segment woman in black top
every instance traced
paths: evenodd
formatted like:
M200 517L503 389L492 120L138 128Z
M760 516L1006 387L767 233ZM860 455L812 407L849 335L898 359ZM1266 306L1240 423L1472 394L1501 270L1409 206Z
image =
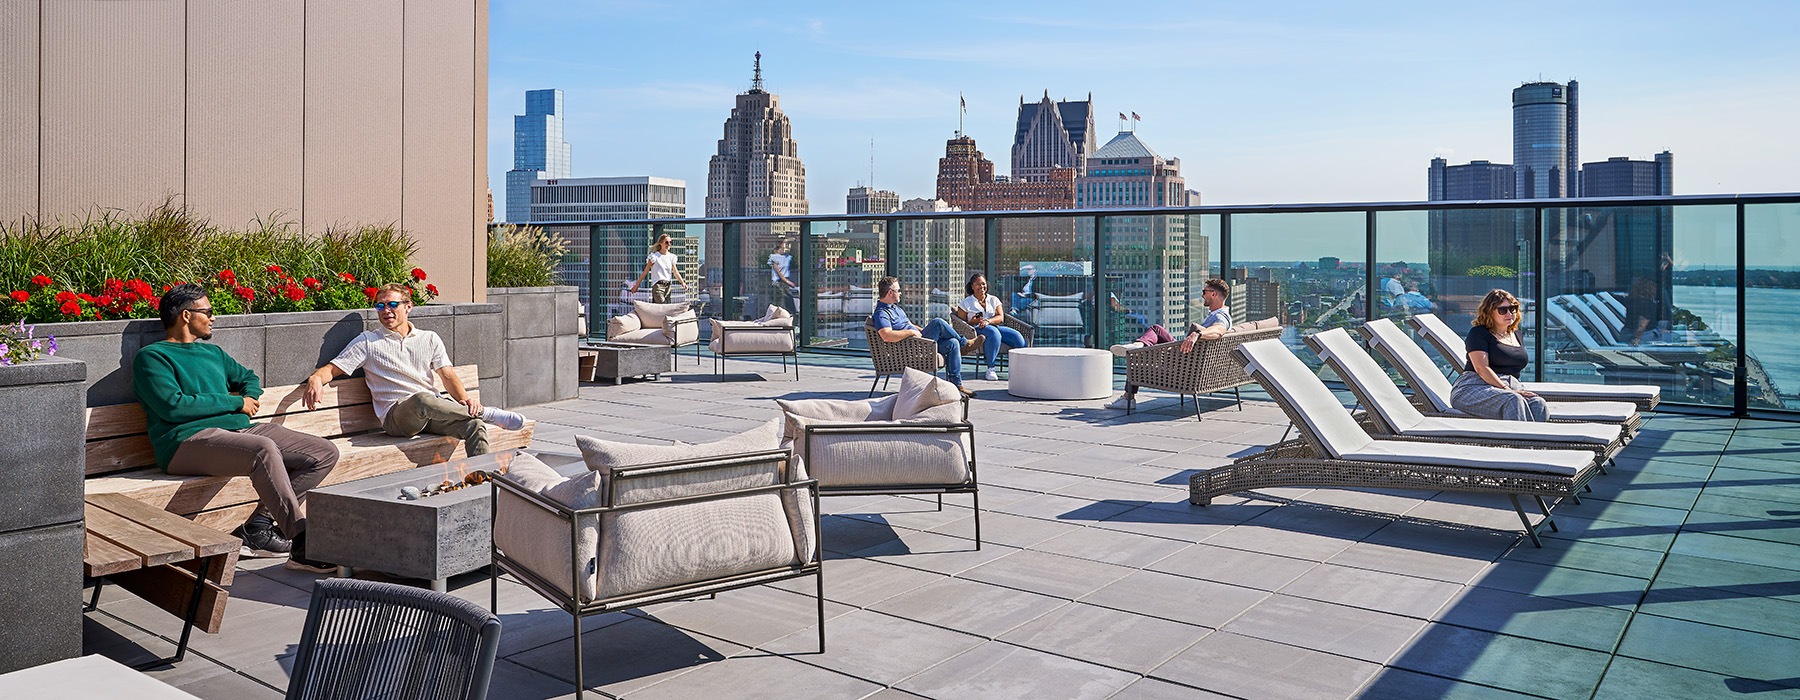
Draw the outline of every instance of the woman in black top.
M1548 412L1545 400L1524 389L1518 377L1530 361L1517 333L1522 314L1519 301L1505 290L1495 289L1486 295L1480 305L1472 327L1464 340L1469 369L1464 371L1452 388L1450 399L1453 409L1481 418L1533 421L1546 421Z

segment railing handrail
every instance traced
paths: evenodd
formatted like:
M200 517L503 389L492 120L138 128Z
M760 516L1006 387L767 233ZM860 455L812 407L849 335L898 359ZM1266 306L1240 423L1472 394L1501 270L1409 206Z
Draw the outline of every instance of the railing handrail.
M895 212L884 214L820 214L765 216L658 218L525 222L533 226L605 226L828 222L835 221L939 220L952 219L1087 217L1104 216L1158 216L1274 213L1347 213L1498 209L1543 209L1624 206L1672 206L1800 203L1800 193L1739 193L1632 197L1612 197L1439 201L1259 204L1170 207L922 212Z

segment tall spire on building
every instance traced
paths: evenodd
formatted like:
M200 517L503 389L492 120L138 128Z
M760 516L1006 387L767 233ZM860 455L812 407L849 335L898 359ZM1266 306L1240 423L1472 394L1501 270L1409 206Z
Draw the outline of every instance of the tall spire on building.
M762 71L760 65L760 50L755 53L753 81L751 92L759 92L763 91Z

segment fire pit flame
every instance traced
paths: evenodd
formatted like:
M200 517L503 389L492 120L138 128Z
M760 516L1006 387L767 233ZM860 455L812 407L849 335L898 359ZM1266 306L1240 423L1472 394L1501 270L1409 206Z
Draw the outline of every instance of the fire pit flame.
M400 500L413 500L442 494L485 483L506 472L507 468L503 466L497 471L480 470L468 471L454 480L448 478L438 484L424 488L405 487L401 490Z

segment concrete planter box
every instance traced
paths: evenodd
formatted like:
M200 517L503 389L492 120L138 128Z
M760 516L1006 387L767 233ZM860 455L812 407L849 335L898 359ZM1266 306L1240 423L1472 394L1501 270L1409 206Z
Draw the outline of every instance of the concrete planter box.
M546 287L492 288L487 289L489 302L504 306L503 350L505 361L506 405L521 406L576 398L579 392L577 339L580 334L578 289L572 285Z
M319 366L329 361L363 330L379 326L371 309L264 314L221 315L215 321L213 342L259 376L264 386L298 384ZM139 348L166 337L159 319L139 320L41 324L38 332L57 335L60 344L59 357L86 361L89 370L82 388L87 407L136 402L131 383L131 359ZM505 324L505 306L492 303L432 304L415 308L409 316L417 327L435 331L442 337L455 363L480 365L483 400L498 405L506 405L502 335Z
M0 441L0 534L0 622L0 674L81 655L81 597L84 530L82 496L85 420L83 386L88 375L86 363L65 357L53 357L0 369Z
M308 494L308 557L338 564L345 575L360 567L398 576L431 580L435 590L442 590L447 577L475 570L491 563L491 485L481 484L414 500L401 500L402 487L412 486L424 491L446 480L456 481L472 470L496 470L509 453L496 453L445 465L434 465L315 489Z

